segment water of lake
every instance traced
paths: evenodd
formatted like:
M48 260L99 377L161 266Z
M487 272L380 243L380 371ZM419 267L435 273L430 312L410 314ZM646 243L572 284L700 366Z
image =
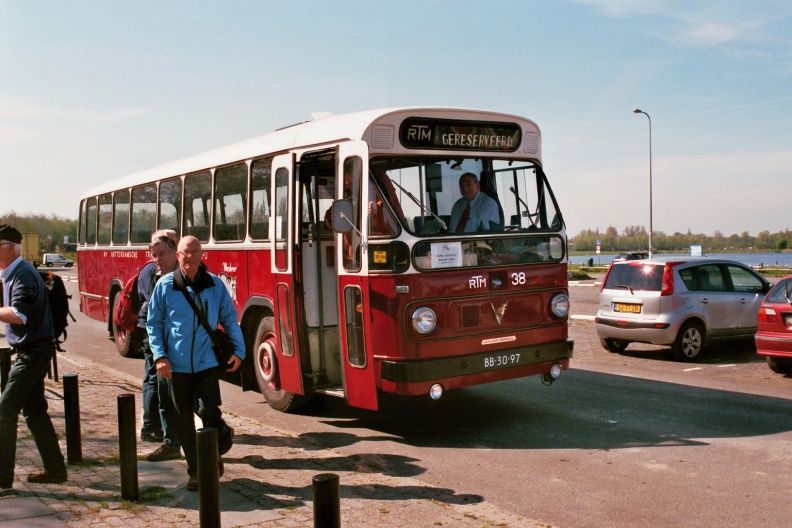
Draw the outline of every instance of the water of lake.
M792 252L774 253L776 252L770 252L766 253L711 253L703 255L706 257L733 260L754 267L762 266L768 267L777 265L783 267L792 267ZM594 255L574 256L569 258L569 264L587 264L591 258L594 265L608 265L616 255L612 254L606 255L602 254L600 255L592 254ZM664 254L653 256L672 257L688 257L690 254Z

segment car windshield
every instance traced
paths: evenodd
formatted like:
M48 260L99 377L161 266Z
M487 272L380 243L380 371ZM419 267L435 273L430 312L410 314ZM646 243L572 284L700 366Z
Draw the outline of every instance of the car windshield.
M371 175L384 199L390 206L390 211L409 232L419 236L450 237L473 233L559 231L563 228L563 220L549 185L540 167L532 162L503 159L422 157L418 158L380 158L371 161Z
M646 265L634 261L628 264L614 264L608 274L606 282L604 286L605 289L623 289L633 291L661 291L664 266L660 265Z

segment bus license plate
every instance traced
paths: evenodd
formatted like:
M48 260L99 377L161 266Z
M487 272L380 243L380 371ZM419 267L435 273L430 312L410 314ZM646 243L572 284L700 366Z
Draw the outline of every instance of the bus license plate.
M522 354L518 352L513 353L506 353L487 356L483 358L485 369L495 369L521 365Z
M641 305L637 304L614 303L614 311L617 312L628 313L632 313L641 314Z

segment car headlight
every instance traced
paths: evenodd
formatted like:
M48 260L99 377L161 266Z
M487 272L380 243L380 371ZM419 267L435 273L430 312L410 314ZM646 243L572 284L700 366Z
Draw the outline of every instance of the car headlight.
M420 307L415 310L412 315L412 325L416 332L423 334L428 334L436 327L436 314L430 307Z
M562 293L554 296L551 301L550 305L551 313L559 318L565 318L569 314L570 302L568 296Z

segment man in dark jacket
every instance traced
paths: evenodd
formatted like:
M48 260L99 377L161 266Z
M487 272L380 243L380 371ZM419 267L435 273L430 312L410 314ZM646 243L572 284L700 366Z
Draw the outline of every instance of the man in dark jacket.
M44 471L27 475L27 481L33 483L59 483L67 481L67 471L50 416L44 390L44 379L55 351L53 322L45 286L39 274L31 264L21 258L21 233L14 227L5 224L0 226L0 273L3 285L3 302L0 308L0 321L6 324L5 332L8 344L17 356L9 374L7 384L0 397L0 489L13 488L17 436L18 414L22 412L42 459Z

